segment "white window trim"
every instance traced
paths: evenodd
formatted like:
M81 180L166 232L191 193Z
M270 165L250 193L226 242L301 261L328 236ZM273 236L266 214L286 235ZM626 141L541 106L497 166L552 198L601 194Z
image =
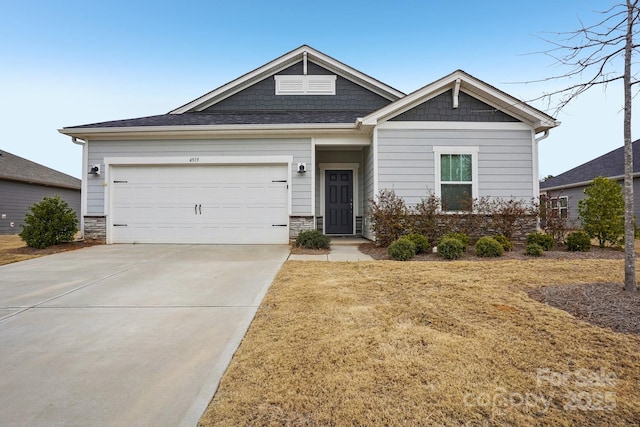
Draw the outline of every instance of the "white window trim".
M479 181L478 176L478 160L479 146L433 146L434 158L435 180L435 194L440 200L442 196L441 187L441 154L462 154L471 155L472 159L472 179L471 183L472 187L472 199L477 199L479 194L478 185ZM444 211L447 212L455 212L453 211Z
M326 217L325 206L325 180L326 170L352 170L353 186L353 234L356 235L356 218L359 211L359 194L358 190L359 186L358 177L358 173L360 165L357 163L319 163L320 175L320 212L323 219L323 234L325 234Z

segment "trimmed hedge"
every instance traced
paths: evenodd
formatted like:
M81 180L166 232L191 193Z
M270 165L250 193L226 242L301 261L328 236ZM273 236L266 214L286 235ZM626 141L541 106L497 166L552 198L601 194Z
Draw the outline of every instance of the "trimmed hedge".
M499 242L505 252L507 251L511 251L513 248L513 242L503 235L495 235L497 236L493 236L493 239Z
M577 251L586 252L591 250L591 239L587 233L583 231L576 231L568 234L565 242L569 251Z
M438 252L438 255L446 259L456 259L461 258L465 250L465 246L463 242L457 238L449 237L443 237L438 244L437 248Z
M299 233L296 239L296 245L309 249L329 248L331 239L317 230L307 230Z
M503 246L498 241L491 237L482 237L476 242L475 247L475 251L477 256L484 257L497 257L501 256L504 252Z
M538 257L543 255L543 248L539 245L536 243L531 243L527 245L525 250L525 254L529 256L533 256Z
M459 240L463 245L463 251L466 252L471 241L470 237L465 233L459 232L451 232L446 234L443 238L453 238Z
M405 236L400 238L396 240L390 244L387 250L389 255L395 260L400 261L404 261L409 260L415 257L416 253L416 245L410 239Z
M403 237L413 242L415 246L416 254L424 253L428 253L431 247L427 238L423 235L415 233L411 233Z
M550 250L553 246L555 242L553 236L544 233L536 232L534 233L529 233L527 236L527 242L526 240L527 245L532 244L536 244L540 246L544 251Z

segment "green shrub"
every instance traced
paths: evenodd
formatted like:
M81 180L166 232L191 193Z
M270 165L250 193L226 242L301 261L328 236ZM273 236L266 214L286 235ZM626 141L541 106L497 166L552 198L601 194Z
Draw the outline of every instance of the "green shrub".
M495 235L497 236L493 236L493 239L499 242L501 245L504 251L511 251L513 248L513 242L503 235Z
M565 242L569 251L578 251L585 252L590 251L591 247L591 239L587 233L583 231L574 231L576 232L569 233L567 237Z
M390 244L387 250L392 259L400 261L405 261L414 258L416 254L416 246L413 241L406 237L401 237L395 241Z
M467 234L459 232L451 232L446 234L443 238L453 238L459 240L463 245L463 251L466 252L470 243L471 239L470 238Z
M553 236L543 233L538 232L528 233L526 242L528 245L534 243L538 245L545 251L550 250L553 246L555 242Z
M533 256L538 257L543 255L543 249L539 244L535 243L531 243L527 245L525 250L525 254L529 256Z
M504 251L503 246L498 241L491 237L482 237L476 242L475 247L475 251L477 256L484 257L498 257L502 255Z
M329 248L330 243L331 239L317 230L307 230L299 233L296 239L296 245L309 249Z
M440 241L437 247L438 254L442 257L446 259L455 259L460 258L463 254L465 250L465 246L463 242L456 238L450 237L443 237Z
M46 197L40 202L33 204L26 215L24 221L27 225L21 225L22 231L18 234L21 238L28 246L41 249L56 244L72 241L75 235L78 231L78 223L76 215L72 208L63 200L57 195L53 197Z
M414 243L415 247L416 254L427 253L430 249L429 240L424 236L416 233L412 233L402 237L409 240Z
M623 189L615 180L604 178L600 176L595 178L591 184L585 188L584 193L587 197L578 202L578 211L583 230L591 237L598 239L600 247L604 247L607 242L613 247L619 244L624 233L624 213L625 211Z

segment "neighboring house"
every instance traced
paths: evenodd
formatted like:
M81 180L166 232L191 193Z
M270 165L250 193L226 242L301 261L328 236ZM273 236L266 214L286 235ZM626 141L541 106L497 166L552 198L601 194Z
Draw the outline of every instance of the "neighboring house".
M32 204L39 202L45 197L52 197L59 194L80 217L81 195L81 180L36 163L14 155L5 151L0 150L0 234L16 234L22 231L21 225Z
M553 208L558 210L558 215L568 218L575 226L579 225L578 210L578 202L585 198L584 190L595 178L600 176L616 180L622 186L624 181L624 147L619 148L554 177L549 178L540 183L540 191L548 197ZM640 139L632 142L633 148L634 182L634 202L636 221L640 218Z
M460 70L452 73L407 95L310 47L304 45L164 115L67 127L59 131L84 146L83 224L86 235L106 238L107 243L156 242L189 243L286 243L301 230L318 229L329 235L362 235L373 239L366 216L370 201L381 189L390 188L412 205L432 191L441 196L449 210L455 210L457 197L489 196L530 199L538 196L538 143L557 123L553 118Z

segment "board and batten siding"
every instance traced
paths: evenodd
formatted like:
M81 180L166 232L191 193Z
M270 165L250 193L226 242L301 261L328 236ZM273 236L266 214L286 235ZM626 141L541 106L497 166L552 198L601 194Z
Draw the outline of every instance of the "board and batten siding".
M393 189L397 195L403 197L408 205L416 205L431 192L435 192L435 161L433 147L462 147L467 146L478 147L478 196L526 199L530 200L535 194L533 171L534 166L532 145L533 141L532 131L525 129L378 129L378 189Z
M187 157L262 156L293 156L292 171L292 215L312 215L311 208L311 174L297 174L297 162L311 163L311 140L306 138L298 139L223 139L184 140L114 141L89 141L88 146L88 165L97 164L104 165L104 158L117 158L174 157L183 156ZM89 175L87 182L87 210L86 215L106 215L104 203L105 195L104 175L94 176Z

